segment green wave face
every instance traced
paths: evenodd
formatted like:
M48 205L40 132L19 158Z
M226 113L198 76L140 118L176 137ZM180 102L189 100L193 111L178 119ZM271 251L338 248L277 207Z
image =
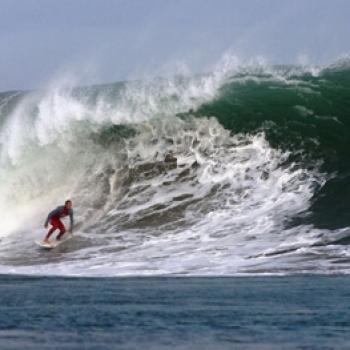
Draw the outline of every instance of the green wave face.
M233 133L255 133L262 130L266 133L267 139L273 147L291 151L289 162L295 161L311 167L322 162L321 169L329 174L329 180L315 195L311 209L311 216L299 220L310 221L319 226L332 228L350 225L350 219L348 215L350 208L349 200L350 196L350 69L346 67L338 68L334 67L324 70L315 75L308 73L297 73L287 69L280 75L266 74L255 75L245 74L232 77L230 82L221 88L220 95L215 101L201 106L196 113L197 117L210 115L216 117L222 125Z

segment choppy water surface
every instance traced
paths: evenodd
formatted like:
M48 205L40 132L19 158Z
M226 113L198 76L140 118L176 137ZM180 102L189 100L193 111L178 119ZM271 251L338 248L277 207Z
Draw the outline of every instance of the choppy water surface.
M96 278L47 278L4 276L0 277L0 341L2 349L141 349L238 349L348 349L350 345L349 281L347 276L305 276L301 277L195 278L191 277L181 278Z

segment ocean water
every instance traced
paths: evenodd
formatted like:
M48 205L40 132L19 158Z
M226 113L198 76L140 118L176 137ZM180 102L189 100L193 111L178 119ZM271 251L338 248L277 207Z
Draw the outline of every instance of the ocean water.
M327 66L272 66L259 64L241 64L233 58L225 57L210 73L198 75L183 75L84 87L66 77L39 91L13 91L0 93L0 278L0 349L296 349L350 349L349 271L350 255L350 64L347 58ZM76 222L73 239L50 251L40 249L34 242L46 234L43 224L49 211L69 198L73 201Z
M0 349L220 349L306 349L311 350L350 349L350 299L349 278L345 276L319 276L305 275L301 276L229 277L220 278L210 277L79 278L11 276L0 276Z

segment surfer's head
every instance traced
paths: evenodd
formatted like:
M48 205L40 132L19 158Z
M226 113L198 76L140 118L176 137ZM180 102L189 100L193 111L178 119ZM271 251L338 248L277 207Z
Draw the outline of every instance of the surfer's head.
M66 200L65 203L65 207L69 209L73 208L72 207L72 201L70 200Z

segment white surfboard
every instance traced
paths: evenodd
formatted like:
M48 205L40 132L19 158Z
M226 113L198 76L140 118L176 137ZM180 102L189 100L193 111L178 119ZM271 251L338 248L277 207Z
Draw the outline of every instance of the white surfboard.
M43 242L45 241L36 241L34 242L42 248L47 249L52 249L64 243L68 240L72 238L72 234L68 234L70 235L58 241L54 239L50 240L49 239L49 243Z

